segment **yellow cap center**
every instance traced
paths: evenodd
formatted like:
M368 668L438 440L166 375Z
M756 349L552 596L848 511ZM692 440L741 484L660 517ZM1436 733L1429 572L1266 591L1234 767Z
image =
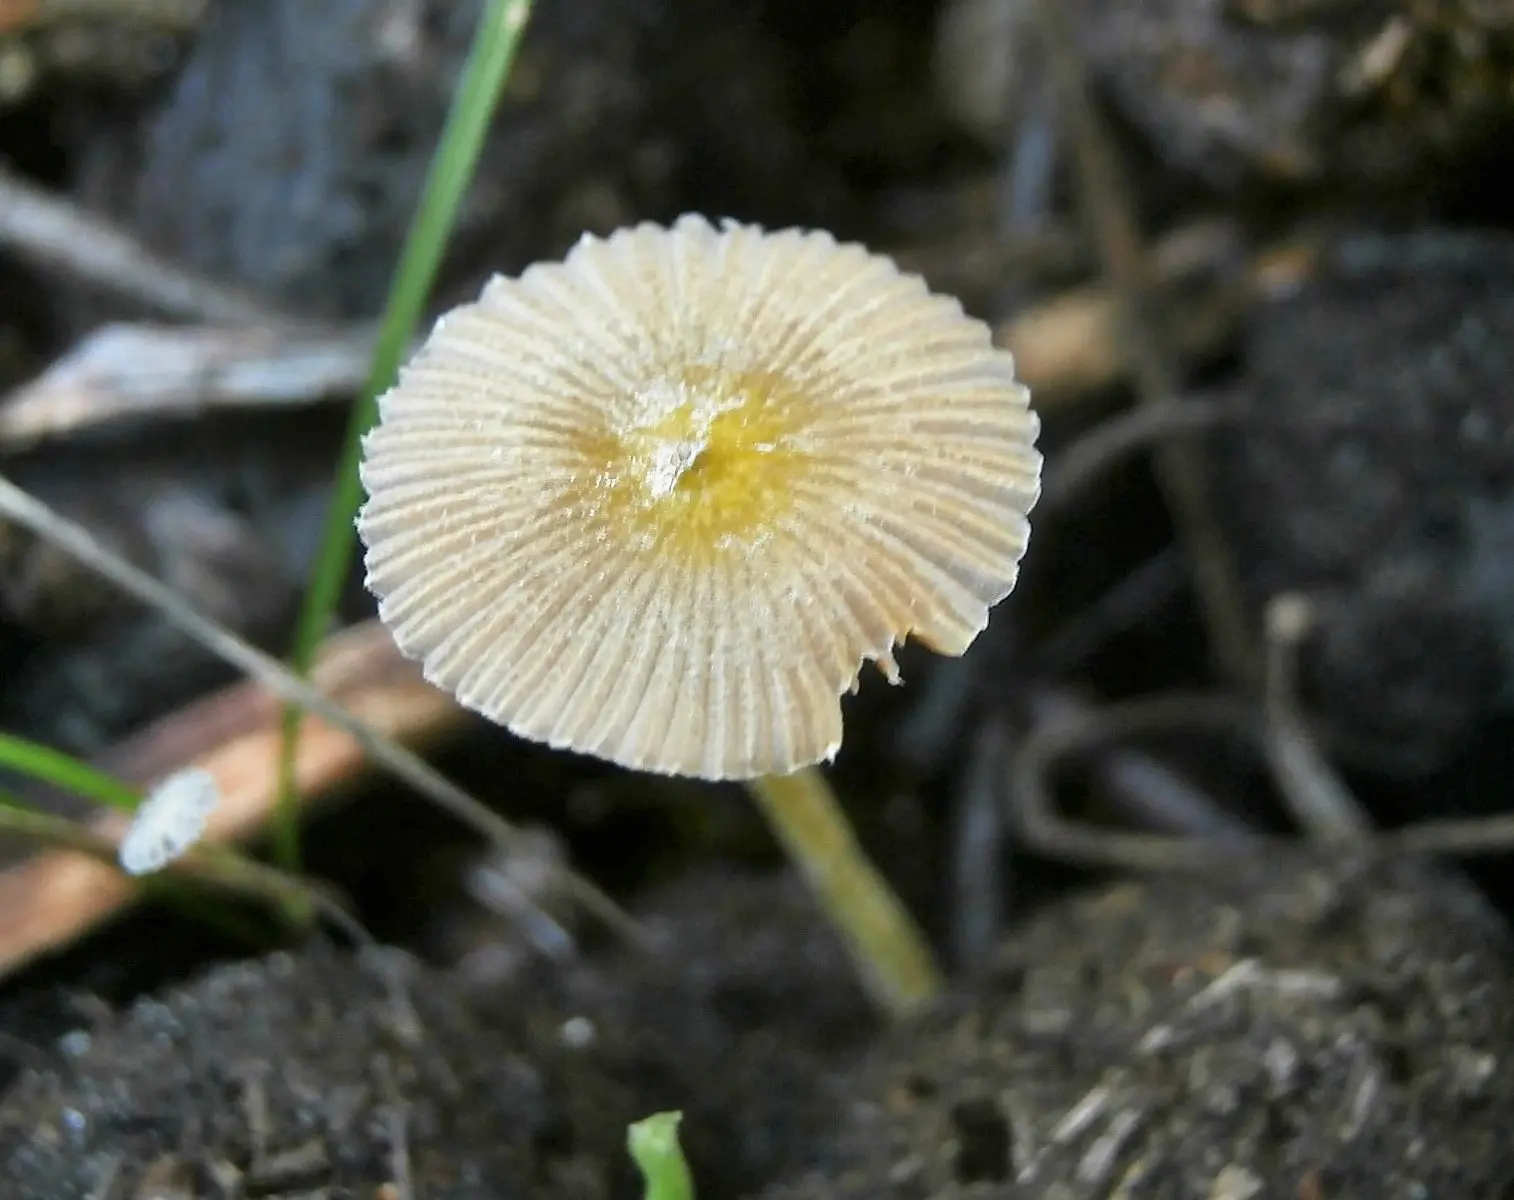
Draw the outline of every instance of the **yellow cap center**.
M602 465L586 504L615 536L630 537L694 559L763 541L792 500L793 483L810 461L802 443L810 405L785 379L771 372L739 372L696 366L638 396L637 419L617 430L598 432L584 445L585 457Z

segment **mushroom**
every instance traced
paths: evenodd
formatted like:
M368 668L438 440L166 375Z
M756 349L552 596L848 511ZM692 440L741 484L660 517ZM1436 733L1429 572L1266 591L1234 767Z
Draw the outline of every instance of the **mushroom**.
M369 587L400 648L462 703L524 737L650 772L747 782L832 909L889 1006L906 1010L934 991L937 976L917 930L860 853L816 764L833 758L842 742L841 695L856 688L864 661L898 683L893 647L909 635L943 654L962 655L1015 582L1039 485L1038 422L1009 353L994 347L987 327L887 259L818 231L778 231L685 215L670 228L647 224L580 241L563 260L490 281L477 301L447 312L379 405L380 423L365 437L362 479L369 496L358 518ZM836 913L862 896L867 916ZM858 922L885 927L885 949Z

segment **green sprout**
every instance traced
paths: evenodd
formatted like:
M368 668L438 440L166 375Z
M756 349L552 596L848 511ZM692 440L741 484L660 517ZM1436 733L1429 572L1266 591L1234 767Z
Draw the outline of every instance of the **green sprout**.
M682 1112L670 1111L655 1114L631 1125L628 1131L628 1150L644 1179L645 1187L644 1200L694 1200L695 1191L691 1174L679 1142L678 1129L682 1119Z

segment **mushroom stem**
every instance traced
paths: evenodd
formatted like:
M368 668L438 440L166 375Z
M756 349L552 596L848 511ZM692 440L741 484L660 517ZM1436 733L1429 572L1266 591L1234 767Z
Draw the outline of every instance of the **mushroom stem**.
M791 774L766 776L749 781L747 786L792 860L799 866L828 917L845 940L873 997L895 1018L907 1016L934 998L941 989L941 976L926 938L905 907L865 854L829 785L819 770L809 766Z

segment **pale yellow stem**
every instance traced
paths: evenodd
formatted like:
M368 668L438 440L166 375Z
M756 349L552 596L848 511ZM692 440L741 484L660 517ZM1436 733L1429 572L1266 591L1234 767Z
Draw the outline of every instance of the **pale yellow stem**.
M863 851L832 790L819 770L807 767L793 774L752 779L747 785L792 860L801 869L826 914L846 942L874 998L894 1017L905 1017L935 997L941 989L941 977L931 950L917 924Z

